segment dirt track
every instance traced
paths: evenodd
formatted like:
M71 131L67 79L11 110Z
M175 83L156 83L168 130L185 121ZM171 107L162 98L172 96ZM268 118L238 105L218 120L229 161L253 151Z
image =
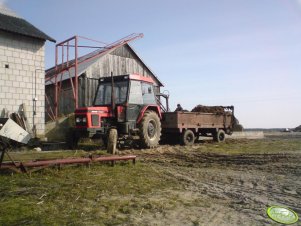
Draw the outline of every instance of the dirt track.
M175 208L169 208L168 205L156 214L145 211L143 218L133 219L133 223L144 224L161 225L264 225L275 223L266 217L266 207L273 205L283 205L292 208L300 215L301 213L301 149L291 152L286 152L267 154L234 154L229 155L199 151L197 146L186 148L179 146L163 146L154 151L145 151L143 155L140 155L140 161L148 164L155 170L163 171L166 177L176 178L178 182L178 189L170 190L166 191L161 194L155 194L148 199L157 199L163 203L167 203L171 196L174 196L177 203Z

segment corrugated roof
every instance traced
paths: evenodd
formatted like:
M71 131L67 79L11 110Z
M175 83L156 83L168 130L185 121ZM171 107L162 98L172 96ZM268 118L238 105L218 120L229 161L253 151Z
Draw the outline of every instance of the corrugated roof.
M110 46L105 47L107 48L103 48L99 50L94 51L90 53L78 58L78 75L80 75L86 71L88 67L95 63L97 61L102 57L120 47L121 46L112 46L110 49ZM69 67L69 71L66 70L67 66L65 62L64 64L62 64L58 65L58 73L60 73L61 74L57 77L58 81L63 81L70 78L70 77L74 77L75 73L74 72L74 67ZM53 67L46 70L46 75L45 73L46 81L46 85L49 85L54 83L56 78L52 77L56 74L55 67ZM134 53L137 57L148 70L152 73L154 78L158 83L161 86L163 86L162 82L157 78L157 77L143 61L131 47L131 46L126 43L123 45L127 45ZM69 66L74 65L74 60L73 60L69 62ZM49 78L48 80L46 79Z
M56 40L52 38L31 24L25 20L19 17L13 12L2 5L0 5L0 30L1 30L27 36L39 39L53 41L51 42L56 42Z

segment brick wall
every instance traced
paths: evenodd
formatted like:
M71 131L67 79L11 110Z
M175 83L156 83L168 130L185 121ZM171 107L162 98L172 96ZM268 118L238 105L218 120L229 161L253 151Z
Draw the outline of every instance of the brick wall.
M23 102L26 106L27 114L30 129L33 125L33 117L34 119L37 130L37 135L41 137L44 133L45 113L44 104L45 106L45 96L44 73L45 66L44 63L44 41L28 37L1 31L0 32L0 115L3 116L3 108L7 109L10 113L17 112ZM36 115L33 116L33 98L37 97L36 106Z

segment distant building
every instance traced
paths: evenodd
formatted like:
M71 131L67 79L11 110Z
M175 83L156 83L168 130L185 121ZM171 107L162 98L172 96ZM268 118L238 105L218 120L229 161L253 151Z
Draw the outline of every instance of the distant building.
M35 126L37 135L39 136L44 134L45 115L45 92L44 71L45 67L44 60L44 50L45 41L48 40L55 43L55 40L44 33L25 20L19 17L14 13L0 4L0 114L3 114L6 109L9 113L18 112L22 104L26 104L27 117L29 124L31 130Z
M112 48L108 52L106 49L90 53L77 59L83 63L79 63L78 68L78 106L83 107L92 106L97 87L99 78L107 76L110 76L111 72L116 75L139 74L148 77L152 77L156 84L155 91L158 93L162 84L161 82L147 65L143 61L128 43L123 44L123 45ZM55 67L46 70L46 94L49 100L46 104L46 109L53 109L55 105L55 86L54 78L49 80L51 78L57 73L58 74L57 81L60 82L61 89L58 104L58 116L66 115L74 112L75 108L72 86L70 82L70 76L74 78L74 68L72 68L71 72L65 70L61 70L66 63L63 65L57 65L58 71L55 70ZM85 61L88 56L92 60ZM46 113L46 121L50 119Z

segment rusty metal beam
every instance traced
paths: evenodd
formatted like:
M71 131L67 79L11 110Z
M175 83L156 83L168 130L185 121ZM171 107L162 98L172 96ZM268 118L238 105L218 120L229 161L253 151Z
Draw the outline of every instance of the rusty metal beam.
M107 156L93 157L93 156L85 158L72 158L49 160L43 160L24 162L17 162L13 161L9 162L2 162L0 169L0 170L5 169L17 170L21 170L21 172L27 172L27 168L44 167L49 167L59 165L59 166L63 165L78 164L91 164L97 162L111 162L113 166L116 160L117 161L125 161L132 160L134 165L137 156L135 155L115 156Z

